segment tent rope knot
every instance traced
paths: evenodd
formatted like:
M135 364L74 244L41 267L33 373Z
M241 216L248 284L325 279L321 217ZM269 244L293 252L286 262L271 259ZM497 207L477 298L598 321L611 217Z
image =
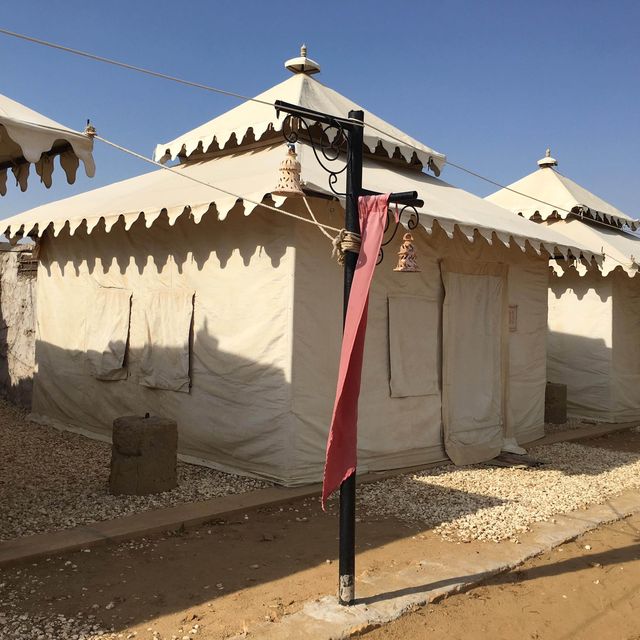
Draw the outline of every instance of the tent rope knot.
M360 253L361 239L360 234L341 229L338 235L332 241L333 246L332 257L337 257L337 264L344 265L346 251L356 253Z

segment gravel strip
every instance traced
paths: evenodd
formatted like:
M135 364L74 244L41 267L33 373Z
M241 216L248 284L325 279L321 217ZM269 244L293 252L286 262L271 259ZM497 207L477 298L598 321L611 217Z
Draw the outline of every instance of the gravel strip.
M555 433L559 432L579 429L597 426L605 423L601 421L577 418L569 417L566 423L559 424L549 423L545 423L545 434Z
M433 528L446 540L468 542L475 540L496 542L507 539L517 542L520 534L527 531L533 523L551 519L556 515L603 502L627 489L640 487L640 454L608 450L569 443L559 443L532 448L530 455L547 463L543 467L521 469L492 467L479 465L457 468L452 465L416 474L407 475L364 486L359 489L361 505L369 517L393 516L405 521L422 523Z
M171 491L150 496L113 496L109 494L108 485L111 445L77 434L35 424L27 420L25 412L0 400L0 535L0 540L67 528L155 509L251 491L274 486L270 483L184 463L178 462L178 487Z

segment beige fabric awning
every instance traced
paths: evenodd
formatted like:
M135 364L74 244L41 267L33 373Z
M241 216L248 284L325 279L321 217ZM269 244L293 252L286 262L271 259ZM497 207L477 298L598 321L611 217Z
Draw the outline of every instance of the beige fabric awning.
M635 229L637 221L566 177L550 166L544 166L525 177L486 197L488 201L529 218L539 215L544 221L552 216L566 219L570 212L578 212L589 213L594 217L610 223L622 225L626 224Z
M53 159L57 154L60 158L60 162L69 183L74 183L79 162L82 161L87 175L91 178L95 173L95 164L92 156L93 140L84 134L72 130L5 96L0 95L0 194L6 195L7 172L11 170L22 191L26 190L31 163L35 165L36 172L47 187L51 186L54 166Z
M434 150L411 137L305 73L299 73L257 96L257 100L270 103L280 100L315 110L346 118L350 110L362 109L365 113L365 122L392 134L388 136L365 126L364 143L372 154L380 144L390 158L398 151L406 162L411 162L414 154L423 165L431 168L438 176L446 162L445 155ZM271 136L281 130L285 115L278 117L273 106L252 101L247 101L239 106L169 142L158 144L155 151L155 160L163 162L179 157L188 157L197 152L216 151L220 149L231 149L245 143Z
M148 228L165 211L171 225L182 213L192 215L197 224L209 210L223 220L238 201L236 197L184 178L181 174L203 181L240 196L245 215L249 215L257 205L248 201L262 202L274 189L278 179L278 168L285 155L285 145L280 144L266 148L228 155L201 162L182 165L175 168L177 174L162 169L59 201L41 206L5 220L4 232L11 236L23 234L41 235L50 224L56 236L68 223L71 234L85 222L90 233L102 219L108 232L122 216L127 230L142 215ZM593 253L554 230L528 221L467 192L416 170L401 171L392 169L389 164L366 160L364 168L363 187L381 192L416 190L425 203L420 212L421 224L430 231L435 220L450 236L457 230L472 240L477 232L492 243L496 238L506 244L514 243L524 249L528 243L538 252L545 250L553 255L559 252L591 260ZM302 179L306 189L331 195L327 182L328 174L321 168L309 147L301 143L297 152L302 168ZM275 205L287 209L284 197L274 197ZM341 174L336 190L343 191L344 174ZM342 219L336 219L335 227L343 226Z
M583 246L589 248L592 254L602 254L601 272L606 276L618 267L623 269L630 277L635 277L640 267L640 237L630 232L592 223L584 222L578 219L567 219L567 220L544 224L549 228L557 231ZM582 275L586 274L586 269L578 267L578 272Z

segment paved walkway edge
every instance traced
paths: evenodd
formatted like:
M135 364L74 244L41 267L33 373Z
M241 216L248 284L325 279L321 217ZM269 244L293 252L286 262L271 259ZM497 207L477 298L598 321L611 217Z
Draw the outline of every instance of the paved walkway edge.
M516 567L529 559L546 552L599 526L640 512L640 491L633 490L625 492L603 504L556 517L555 522L538 523L522 544L500 544L499 554L488 542L487 552L473 558L465 558L463 553L447 566L426 561L418 562L415 568L376 576L375 580L367 580L368 585L376 587L380 596L365 598L351 607L343 607L337 604L336 597L327 596L307 603L301 611L285 617L277 623L262 623L250 630L250 637L261 640L342 640L363 634L399 618L404 614L458 592L466 590L491 577ZM239 640L247 636L241 634L229 640Z
M47 556L58 555L84 548L181 529L195 528L205 523L262 507L275 506L291 501L320 495L321 485L315 484L294 488L276 487L165 508L53 532L33 535L0 542L0 568L6 566ZM589 427L552 433L528 446L534 446L603 435L635 427L638 422L619 424L600 424ZM419 470L441 466L443 461L419 466L365 474L358 478L358 484L374 482Z

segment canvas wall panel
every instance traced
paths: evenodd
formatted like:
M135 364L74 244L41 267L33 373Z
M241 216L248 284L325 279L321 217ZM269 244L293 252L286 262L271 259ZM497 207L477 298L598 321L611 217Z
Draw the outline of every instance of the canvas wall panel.
M454 260L443 260L442 270L445 292L443 312L443 417L445 448L450 458L457 464L470 464L491 459L500 453L504 435L504 396L505 374L504 365L505 305L507 268L503 265Z
M136 302L140 307L140 311L144 324L141 330L145 334L146 338L141 354L139 384L151 388L188 393L190 386L190 335L193 311L194 290L166 289L157 291L151 290L144 293Z
M425 331L425 327L439 327L440 311L438 299L410 296L389 296L388 301L389 324L390 384L391 397L398 398L439 394L439 347L438 332Z
M535 291L534 299L520 311L524 314L534 313L535 319L523 323L522 353L537 349L546 342L546 307L547 285L545 278L547 259L530 250L526 252L497 243L491 245L481 238L471 241L460 233L449 239L437 226L432 236L418 230L414 234L421 274L393 272L397 258L394 244L385 247L385 260L376 269L371 290L359 413L359 471L407 466L445 459L442 425L441 372L442 331L441 322L443 291L439 262L448 257L470 261L487 262L525 270L514 282L524 281L527 295ZM342 321L342 268L330 260L331 244L313 227L296 224L296 278L293 362L293 404L298 426L295 431L295 449L301 465L296 472L298 478L320 479L335 392ZM438 315L424 325L418 338L415 328L402 336L410 346L418 340L428 340L437 345L438 392L428 396L393 398L389 384L391 356L389 349L389 297L417 297L437 301ZM514 381L523 380L511 402L524 427L517 435L537 434L544 428L539 408L544 407L545 370L539 363L532 373L516 366L504 384L509 388ZM331 226L340 226L343 213L338 207L311 199L316 215Z
M438 313L425 315L425 324L410 322L406 332L406 342L436 345L436 354L440 351L440 314L442 291L437 256L429 247L424 234L417 233L414 238L422 273L399 273L393 271L397 258L391 245L387 247L384 262L376 268L371 289L359 411L359 471L400 467L443 459L440 396L439 388L431 395L392 397L390 388L389 297L411 297L437 301ZM294 410L298 426L295 432L296 457L300 462L295 475L301 479L316 480L321 479L327 437L335 395L342 325L342 269L331 257L331 243L312 227L296 223L296 258L293 369ZM341 225L342 209L312 199L315 215L332 226Z
M612 402L611 389L613 329L612 320L612 282L610 278L603 278L591 273L581 277L572 269L560 278L551 275L549 293L547 377L550 382L566 384L569 415L611 421Z
M616 422L622 422L640 420L640 281L639 277L630 278L624 273L617 271L608 277L612 280L613 323L612 332L612 373L611 377L612 397L611 419Z
M526 263L511 264L509 268L508 281L508 303L513 315L515 307L515 324L510 327L508 332L509 352L508 374L509 382L507 402L508 412L507 418L511 431L520 444L527 443L544 436L545 393L547 370L547 312L549 271L546 261L537 261L531 260Z
M547 311L548 285L548 261L546 255L539 255L530 249L523 253L518 247L504 247L499 241L490 245L481 239L470 242L460 233L453 242L440 242L440 250L446 255L468 261L497 262L508 267L506 304L511 308L516 307L517 322L515 330L507 333L505 373L505 437L514 438L522 445L544 435L544 403L546 380Z
M285 484L299 484L320 480L335 390L342 322L342 270L331 257L331 243L317 228L257 209L248 219L234 210L223 223L207 214L197 226L185 213L172 227L164 217L147 230L139 219L127 233L119 223L108 234L99 228L89 235L81 228L71 237L63 231L57 239L45 238L38 287L38 357L34 410L61 424L108 440L113 419L119 415L153 413L175 418L179 424L181 455L191 460L234 471L274 479ZM539 256L479 240L471 242L459 234L452 240L437 228L431 237L421 230L414 233L421 273L394 273L396 257L393 244L386 248L385 260L376 270L372 286L360 408L359 470L395 468L445 459L442 434L441 365L438 361L438 390L433 395L393 398L390 391L389 296L414 297L437 301L438 313L410 333L441 350L442 285L439 261L448 256L513 264L538 263ZM194 291L193 340L190 365L192 385L188 394L140 386L141 360L147 339L142 305L135 304L151 289ZM87 308L97 287L125 288L133 293L126 380L98 381L89 374L86 352ZM343 212L336 204L311 198L317 216L333 226L341 227ZM301 202L287 201L287 210L307 216ZM518 403L538 402L522 393Z
M120 224L107 233L97 230L88 235L81 229L73 237L64 234L53 240L45 238L38 280L37 356L38 364L34 394L34 411L69 427L109 439L113 419L122 415L151 413L176 419L179 426L179 449L181 456L220 468L287 481L290 457L289 443L291 436L291 320L293 282L293 248L287 238L287 219L255 210L250 219L233 210L223 223L208 215L196 226L185 214L172 226L160 219L148 230L140 220L126 233ZM148 343L144 304L139 304L150 290L178 290L195 292L191 365L192 385L188 393L147 388L139 384L144 350ZM90 376L85 348L87 313L98 287L124 288L132 292L132 315L126 379L106 382ZM172 358L184 353L183 345L164 345L164 358Z
M95 378L102 380L112 380L125 379L128 374L125 364L126 349L128 344L130 322L131 300L132 292L124 289L97 287L93 292L93 299L88 301L87 310L86 339L85 347L88 371Z

